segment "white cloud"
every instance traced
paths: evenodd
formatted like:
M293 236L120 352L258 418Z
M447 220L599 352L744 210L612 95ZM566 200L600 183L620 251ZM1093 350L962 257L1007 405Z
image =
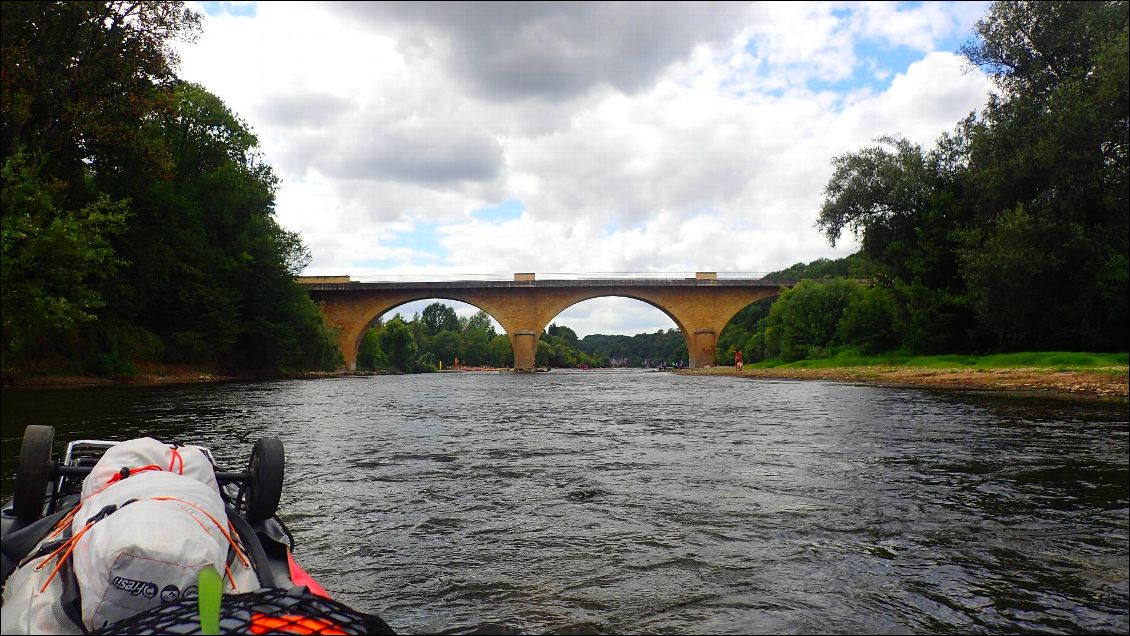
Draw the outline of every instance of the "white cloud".
M965 8L944 3L928 2L907 6L891 2L874 1L862 3L859 9L857 21L862 34L878 38L893 46L904 46L922 53L932 52L938 41L944 39L952 32L959 29L973 16L967 10L978 3L965 3Z
M696 43L729 36L750 12L750 5L733 2L708 2L561 3L551 2L493 3L480 2L396 3L335 2L331 7L343 17L402 34L406 49L429 53L449 72L450 78L472 93L492 99L565 98L575 96L604 83L628 93L648 88L667 65L680 58Z
M277 203L279 222L301 234L314 255L309 274L444 276L519 272L767 272L817 258L846 256L858 247L848 239L831 248L814 227L834 155L857 150L881 135L898 133L926 146L983 102L991 85L978 70L966 72L951 43L965 37L984 5L963 3L477 4L430 3L335 5L259 2L254 17L208 16L198 42L181 48L182 76L215 92L253 128L282 180ZM657 310L640 311L635 301L610 301L599 311L578 306L565 313L577 332L666 328L670 321ZM526 208L518 219L487 221L471 215L474 210L511 198ZM880 57L886 49L917 61L893 68ZM623 327L610 317L608 307L627 312Z

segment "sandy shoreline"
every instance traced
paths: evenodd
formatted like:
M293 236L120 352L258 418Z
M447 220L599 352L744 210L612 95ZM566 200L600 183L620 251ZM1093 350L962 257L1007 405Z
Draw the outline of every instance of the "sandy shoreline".
M1053 394L1126 400L1128 396L1128 369L1115 367L1084 371L1064 371L1034 368L961 369L935 369L892 366L868 366L824 369L746 368L740 373L733 367L715 367L683 370L678 372L690 375L716 375L768 379L821 380L946 389L962 389L1049 393Z
M1061 371L1049 369L1017 368L985 369L933 369L892 366L869 366L825 369L745 368L740 374L732 367L713 367L701 369L684 369L676 372L689 375L729 376L763 379L818 380L945 389L963 389L1045 393L1072 396L1128 400L1128 369L1115 367L1084 371ZM62 375L46 375L6 378L3 389L41 389L80 388L98 386L145 386L210 383L243 380L328 377L350 375L318 372L271 378L231 376L203 370L180 367L148 368L136 375L108 378ZM483 368L463 370L502 371Z

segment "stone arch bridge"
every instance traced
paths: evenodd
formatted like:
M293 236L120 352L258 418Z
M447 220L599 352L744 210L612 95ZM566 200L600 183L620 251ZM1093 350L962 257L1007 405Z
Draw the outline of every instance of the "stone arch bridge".
M736 313L753 302L779 294L782 288L791 287L793 283L779 281L720 279L713 272L698 272L694 278L652 279L535 280L535 274L516 274L513 281L386 282L355 282L344 276L299 277L298 281L321 307L329 327L336 328L347 371L355 371L358 350L364 333L381 315L396 307L412 301L435 298L459 301L478 307L492 316L507 333L513 348L515 369L534 369L538 338L549 322L564 310L578 302L601 297L624 297L639 300L660 309L674 321L686 339L690 368L713 365L717 340L723 328Z

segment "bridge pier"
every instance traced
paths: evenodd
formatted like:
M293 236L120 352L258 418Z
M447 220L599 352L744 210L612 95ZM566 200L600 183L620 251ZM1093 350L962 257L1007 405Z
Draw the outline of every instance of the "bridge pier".
M717 340L717 335L715 329L707 327L708 328L696 328L688 339L688 363L690 368L702 368L714 365L715 352Z
M535 368L537 346L540 334L538 331L523 330L519 330L510 334L514 358L514 370L531 370Z

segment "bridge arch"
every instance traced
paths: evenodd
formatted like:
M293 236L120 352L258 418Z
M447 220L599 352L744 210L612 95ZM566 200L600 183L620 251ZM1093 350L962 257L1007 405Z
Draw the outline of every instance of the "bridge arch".
M312 297L320 303L328 325L338 330L338 340L348 370L356 370L356 355L364 332L373 321L391 309L411 301L435 298L463 302L485 311L501 326L511 341L516 369L533 369L538 337L550 321L567 308L585 300L603 297L622 297L634 299L656 307L672 318L686 338L691 367L712 366L718 336L726 323L739 311L754 301L779 294L781 288L789 285L778 282L725 280L706 278L659 280L534 281L529 278L510 281L430 283L361 283L345 281L310 281L307 285Z
M691 350L692 342L691 333L686 325L681 321L680 317L654 300L646 298L644 294L618 294L593 293L589 294L579 294L579 297L563 299L561 308L551 308L552 315L546 321L546 326L552 321L557 320L560 315L571 308L588 301L606 298L622 298L637 301L659 310L673 322L683 336L688 352ZM537 342L534 346L536 351ZM543 330L547 327L543 326Z
M333 316L332 324L338 329L338 340L345 362L346 370L356 371L357 357L364 334L381 316L411 302L434 299L457 301L473 306L484 311L509 333L508 329L496 313L497 307L492 311L491 303L472 294L463 294L455 292L442 293L422 290L396 294L373 294L347 302L330 298L323 301L322 310L329 317Z

